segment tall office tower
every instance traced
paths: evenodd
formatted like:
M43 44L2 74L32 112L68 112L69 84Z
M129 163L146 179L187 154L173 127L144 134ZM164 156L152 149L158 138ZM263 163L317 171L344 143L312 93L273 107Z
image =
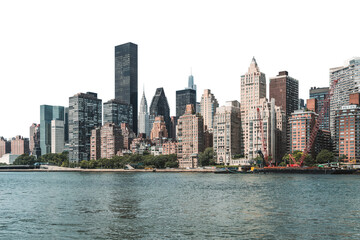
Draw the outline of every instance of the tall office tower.
M37 156L35 157L40 157L41 153L40 142L40 124L33 123L30 127L30 140L29 145L30 155Z
M128 123L130 128L133 129L133 110L132 105L124 103L119 100L115 99L113 99L106 102L103 104L104 118L104 123L113 123L119 126L120 126L121 123Z
M316 99L315 105L316 103L315 109L317 109L317 113L320 113L323 107L324 101L326 97L329 92L329 87L315 88L317 87L311 87L311 89L309 91L309 98L312 99ZM330 129L330 110L329 107L325 113L324 112L324 116L323 120L320 125L320 129L327 130L329 131ZM308 104L307 103L307 108L309 108Z
M97 93L88 92L86 93L79 93L69 98L69 162L77 162L90 159L90 142L91 132L94 128L102 125L102 100L97 98Z
M138 48L136 44L130 42L125 44L119 45L115 47L115 99L119 100L124 103L131 104L132 106L133 116L132 118L133 122L132 124L133 130L136 134L138 133L137 129L138 99Z
M218 101L217 100L214 95L215 94L212 94L210 89L205 89L203 94L201 98L200 107L200 113L203 117L204 121L204 132L206 128L210 132L212 132L213 126L214 115L215 115L217 107L219 107Z
M237 101L228 101L225 106L218 107L216 110L216 113L214 117L213 130L213 147L216 154L216 162L220 164L231 165L231 161L232 157L236 154L241 154L241 148L240 144L241 138L241 124L240 103Z
M288 120L290 118L292 113L299 108L299 81L289 76L287 71L281 71L276 77L270 78L269 89L270 87L270 99L275 99L275 105L280 106L285 113ZM288 126L286 129L286 134L287 138L285 143L288 151L290 148L290 129Z
M65 136L64 138L65 133L64 126L64 121L58 120L52 120L51 123L51 153L62 153L64 150L65 141L64 143Z
M19 135L14 138L12 138L11 143L11 154L20 155L25 154L29 154L29 139L27 138L23 138L23 137Z
M333 80L339 79L335 87L334 93L330 101L330 127L331 135L334 136L335 132L335 114L336 110L341 109L341 107L348 104L349 100L349 94L360 92L360 57L347 60L344 66L334 68L330 68L330 87Z
M298 110L291 114L291 119L290 117L289 123L291 130L291 145L290 152L297 150L303 151L310 139L311 131L314 126L315 122L319 115L313 112L301 110ZM313 145L309 153L315 159L317 154L323 149L328 149L326 150L332 151L331 143L330 132L325 130L319 130Z
M5 138L1 137L0 138L0 158L5 154L6 154L11 152L11 142L6 140Z
M348 105L343 106L339 109L335 111L335 136L334 134L335 155L341 158L345 156L344 161L350 162L360 162L360 129L359 125L360 113L360 93L356 93L349 96L349 101Z
M153 126L151 132L150 138L153 142L154 141L157 139L168 138L168 132L166 128L165 122L163 116L158 116L156 117L155 118L155 122L154 120Z
M197 86L194 84L194 78L192 74L191 74L188 79L188 89L192 89L196 91L197 90Z
M69 108L67 107L65 107L64 112L64 142L67 143L69 142L69 124L68 126L69 122Z
M163 116L166 124L167 131L169 132L171 119L170 118L170 110L168 102L163 88L157 88L154 96L151 103L150 108L150 125L151 127L156 116Z
M180 90L176 91L176 117L178 118L184 114L186 107L189 104L196 106L196 90L190 89L183 89L185 90Z
M140 104L140 109L138 119L138 130L139 134L142 133L144 133L148 139L150 135L150 131L149 118L147 102L144 91L143 94Z
M59 106L41 105L40 108L40 141L41 155L48 154L46 153L51 153L51 121L54 120L59 120L64 121L64 108L63 106Z
M266 98L266 81L265 74L261 72L256 62L255 58L253 58L247 73L241 76L241 108L242 134L241 133L242 141L241 139L242 150L245 154L245 157L248 158L249 156L248 154L250 147L249 125L251 120L257 119L256 107L255 106L259 105L259 98Z
M195 114L195 110L193 105L187 105L186 109L185 114L181 116L178 120L177 130L178 150L177 156L178 158L180 168L194 168L198 167L198 154L204 151L203 126L203 120L201 116Z

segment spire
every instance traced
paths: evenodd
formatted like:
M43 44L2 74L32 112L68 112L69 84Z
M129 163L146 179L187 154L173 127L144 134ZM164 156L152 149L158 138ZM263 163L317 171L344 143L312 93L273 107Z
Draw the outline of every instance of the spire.
M260 72L260 70L256 61L255 57L253 56L250 66L248 70L248 72Z

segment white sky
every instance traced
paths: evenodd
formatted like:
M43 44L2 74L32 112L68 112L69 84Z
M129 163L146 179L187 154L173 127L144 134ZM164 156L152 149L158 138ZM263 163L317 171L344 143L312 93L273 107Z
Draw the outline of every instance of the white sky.
M229 1L225 0L221 1L147 1L94 1L6 0L0 2L0 88L1 96L0 135L8 138L18 135L29 137L29 127L33 122L40 123L40 104L68 106L68 98L76 93L89 91L98 92L98 97L104 101L114 98L114 46L128 42L138 43L139 104L142 93L142 86L145 85L145 93L149 105L157 87L164 87L171 110L171 115L175 115L175 91L186 87L191 67L198 90L198 102L204 89L210 88L221 105L230 100L240 100L240 76L246 72L254 55L267 80L277 75L279 71L287 70L291 76L299 80L300 88L300 97L306 99L311 86L323 87L328 86L329 68L343 65L345 60L360 55L359 1Z

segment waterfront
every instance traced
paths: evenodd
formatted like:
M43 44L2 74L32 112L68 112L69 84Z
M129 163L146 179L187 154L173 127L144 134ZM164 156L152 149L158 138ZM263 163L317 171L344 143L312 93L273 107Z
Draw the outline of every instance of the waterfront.
M360 239L360 175L299 175L295 174L267 175L250 174L218 175L210 173L93 173L71 172L9 172L0 174L0 239L160 239L169 238L212 239L217 238L248 239Z

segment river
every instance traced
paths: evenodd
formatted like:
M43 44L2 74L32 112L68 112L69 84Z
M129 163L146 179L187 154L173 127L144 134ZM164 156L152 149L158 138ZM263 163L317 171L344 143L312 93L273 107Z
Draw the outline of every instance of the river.
M0 239L226 239L360 239L360 175L346 175L246 174L223 175L208 173L100 173L62 172L1 172L0 177Z

